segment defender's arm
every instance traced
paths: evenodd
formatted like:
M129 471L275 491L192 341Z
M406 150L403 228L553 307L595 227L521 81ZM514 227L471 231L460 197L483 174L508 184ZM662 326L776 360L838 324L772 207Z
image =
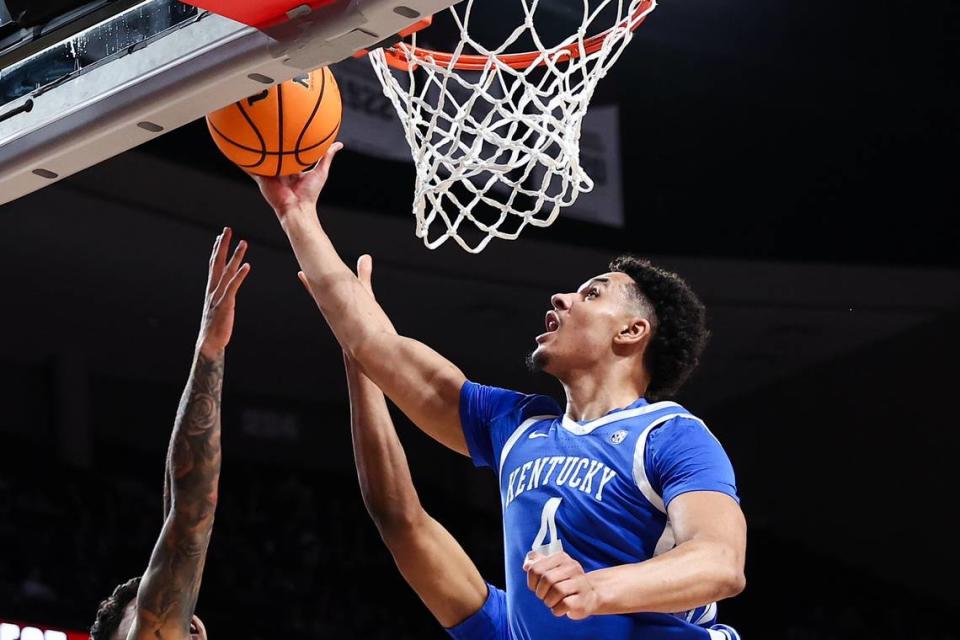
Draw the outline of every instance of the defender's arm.
M226 228L214 245L201 330L193 365L179 408L169 448L165 473L164 524L138 591L136 618L128 638L135 640L155 640L159 638L185 639L190 637L190 625L198 595L218 497L218 483L221 463L220 418L221 395L224 367L224 351L232 332L236 292L249 271L249 265L241 263L247 246L241 242L230 261L225 263L231 232Z

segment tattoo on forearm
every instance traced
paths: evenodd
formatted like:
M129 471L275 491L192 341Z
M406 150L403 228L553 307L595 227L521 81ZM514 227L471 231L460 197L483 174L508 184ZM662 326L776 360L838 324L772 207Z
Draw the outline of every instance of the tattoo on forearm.
M168 454L165 484L164 507L167 520L164 533L154 552L138 604L141 622L148 625L152 637L163 638L163 629L188 627L196 602L216 506L221 458L220 429L220 411L224 364L222 354L212 359L199 354L181 401Z
M193 373L183 396L177 418L170 456L170 474L173 507L179 512L192 515L199 519L206 515L212 515L212 508L216 502L217 479L220 467L220 410L223 375L223 356L212 360L199 353Z

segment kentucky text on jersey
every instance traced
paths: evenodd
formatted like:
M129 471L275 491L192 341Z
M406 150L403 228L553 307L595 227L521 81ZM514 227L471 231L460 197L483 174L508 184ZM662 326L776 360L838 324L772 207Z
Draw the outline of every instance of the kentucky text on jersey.
M615 471L602 462L574 456L545 456L524 463L510 473L505 507L509 506L516 496L524 492L550 486L552 479L554 487L564 487L590 494L598 501L602 501L604 487L617 475Z

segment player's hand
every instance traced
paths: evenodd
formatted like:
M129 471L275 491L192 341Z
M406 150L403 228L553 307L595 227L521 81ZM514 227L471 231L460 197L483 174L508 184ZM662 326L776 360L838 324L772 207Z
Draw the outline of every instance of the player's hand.
M334 156L344 146L339 142L334 142L316 167L309 171L286 176L270 177L251 175L258 185L263 196L274 210L282 223L287 216L299 214L315 215L317 199L326 183Z
M250 271L250 264L242 262L248 246L245 241L240 241L229 260L227 256L233 231L226 227L215 241L210 260L207 286L200 333L198 340L198 349L211 358L225 349L231 337L234 323L236 293Z
M527 557L523 567L527 574L528 586L557 617L566 616L573 620L581 620L595 614L599 605L599 596L579 562L570 557L567 553L561 552L545 556L532 551Z

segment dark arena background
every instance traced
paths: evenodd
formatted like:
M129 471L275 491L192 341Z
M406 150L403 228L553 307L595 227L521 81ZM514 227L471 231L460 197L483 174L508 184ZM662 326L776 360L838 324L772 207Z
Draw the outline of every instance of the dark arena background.
M721 606L721 618L752 639L958 638L957 465L960 425L952 407L960 381L960 249L957 156L960 140L960 5L951 0L727 3L663 0L599 89L593 104L613 115L616 143L594 158L594 170L623 219L563 216L548 230L528 228L516 242L495 241L477 257L448 244L431 253L415 237L411 213L412 163L351 147L350 118L396 118L360 60L331 67L344 94L344 142L320 203L321 219L346 260L372 253L378 298L401 332L429 343L479 382L563 396L553 379L529 375L523 364L553 292L572 290L621 251L646 255L686 276L707 304L713 336L702 365L679 399L709 422L734 462L749 529L746 592ZM0 621L83 631L92 623L97 604L116 584L142 572L160 527L164 453L194 346L210 242L225 224L250 242L251 276L241 292L234 339L227 354L220 503L198 610L215 638L442 638L444 633L400 577L363 507L352 460L346 390L339 347L296 279L297 263L254 183L220 155L200 120L0 208ZM425 507L459 539L490 582L503 583L499 502L493 477L435 443L395 413ZM0 39L19 32L15 14L0 1Z

